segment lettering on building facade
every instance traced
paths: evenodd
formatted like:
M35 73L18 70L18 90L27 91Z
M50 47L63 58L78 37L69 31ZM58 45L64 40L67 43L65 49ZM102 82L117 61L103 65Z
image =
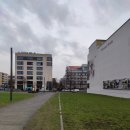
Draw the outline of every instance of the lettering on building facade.
M102 49L101 47L101 51L105 50L105 49L113 43L113 40L112 40L106 44Z

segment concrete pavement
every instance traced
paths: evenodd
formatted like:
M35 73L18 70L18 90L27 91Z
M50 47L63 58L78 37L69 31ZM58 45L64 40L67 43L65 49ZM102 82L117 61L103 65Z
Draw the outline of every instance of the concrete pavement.
M47 101L50 97L54 95L54 93L49 92L47 93L42 93L36 94L38 95L30 99L26 100L11 104L5 107L0 109L0 130L23 130L24 127L26 123L35 112Z

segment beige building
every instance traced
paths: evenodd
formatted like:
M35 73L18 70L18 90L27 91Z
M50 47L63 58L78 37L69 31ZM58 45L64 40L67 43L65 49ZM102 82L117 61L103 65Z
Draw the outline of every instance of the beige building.
M0 87L3 86L8 85L8 74L1 72L0 73Z
M28 87L37 88L47 90L51 89L52 85L52 55L50 54L43 54L27 52L19 52L15 54L15 88L19 89L24 90Z

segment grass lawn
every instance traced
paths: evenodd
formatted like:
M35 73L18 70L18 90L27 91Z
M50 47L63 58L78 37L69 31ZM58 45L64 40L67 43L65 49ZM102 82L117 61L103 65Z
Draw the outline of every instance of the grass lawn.
M13 102L19 101L22 100L29 98L31 98L34 94L27 93L17 92L13 92ZM10 93L8 92L0 92L0 107L2 107L10 103L10 97L9 99Z
M60 123L59 112L58 95L54 95L53 97L44 104L44 106L39 109L27 124L24 130L60 130Z
M64 126L64 130L130 130L130 99L126 99L113 97L106 96L93 94L79 93L69 93L65 92L67 93L61 93L61 102L63 117ZM58 98L58 94L57 94L48 101L32 118L27 125L27 126L26 130L60 130L59 109Z
M63 93L61 94L62 108L63 114L64 126L65 130L127 130L129 129L130 130L130 99L125 99L113 97L99 95L80 93Z

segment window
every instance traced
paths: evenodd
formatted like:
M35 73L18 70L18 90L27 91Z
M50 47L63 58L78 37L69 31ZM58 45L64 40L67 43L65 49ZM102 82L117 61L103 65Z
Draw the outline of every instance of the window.
M23 65L23 61L17 61L17 65Z
M82 76L84 76L84 73L81 73Z
M17 70L23 70L23 66L17 66Z
M33 85L33 81L27 81L27 85L28 87L32 87Z
M17 60L23 60L23 56L17 56Z
M52 62L47 62L47 66L52 66Z
M33 70L33 67L27 67L27 70Z
M32 87L31 85L33 85L33 81L27 81L27 85L28 85Z
M43 57L38 57L26 56L17 56L17 60L28 60L41 61L43 60Z
M17 84L23 84L23 81L17 81Z
M47 57L47 61L52 61L52 57Z
M37 61L42 61L43 59L43 57L37 57Z
M43 62L37 62L37 66L42 66L43 64Z
M17 60L33 60L34 57L22 56L17 56Z
M87 84L87 81L84 81L84 84Z
M75 73L72 73L73 76L75 76Z
M23 74L23 71L17 71L17 74Z
M27 79L29 79L33 80L33 76L27 76Z
M43 75L43 72L37 72L37 75Z
M33 60L34 57L24 57L24 60Z
M23 76L17 76L17 79L23 79Z
M37 70L43 70L43 67L37 67Z
M27 75L33 75L33 71L27 71Z
M41 76L37 76L37 80L42 80L44 78Z
M27 62L27 65L33 65L33 62Z

